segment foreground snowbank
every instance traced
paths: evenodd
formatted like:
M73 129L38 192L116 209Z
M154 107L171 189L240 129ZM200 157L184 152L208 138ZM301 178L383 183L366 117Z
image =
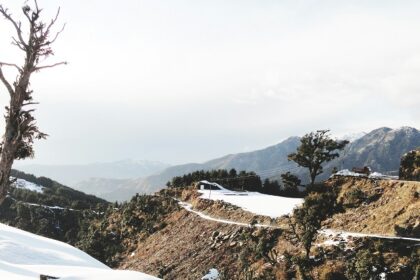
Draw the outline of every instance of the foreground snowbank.
M152 280L159 279L142 273L130 271L121 271L113 270L85 253L67 244L23 231L0 223L0 279L17 280L32 280L39 279L40 274L58 277L61 280L84 280L99 279L108 280L121 279Z
M198 190L203 195L199 198L214 200L220 200L235 205L255 214L259 215L268 216L272 218L276 218L291 213L294 208L302 204L303 199L297 198L290 198L263 194L256 192L236 192L223 189L221 190Z

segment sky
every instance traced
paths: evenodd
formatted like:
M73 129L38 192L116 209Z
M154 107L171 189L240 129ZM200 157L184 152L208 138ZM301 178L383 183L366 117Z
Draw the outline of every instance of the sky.
M174 164L204 161L227 154L250 151L275 144L292 135L300 136L318 129L330 129L335 136L370 130L380 127L420 126L420 1L265 0L218 1L188 0L122 0L118 1L96 0L38 0L47 21L55 14L57 7L61 7L60 24L66 23L65 29L53 47L56 54L43 63L67 61L68 65L42 71L32 77L33 97L38 102L36 114L39 127L51 136L35 145L36 157L23 163L62 164L113 161L127 158L154 160ZM0 20L0 62L22 63L22 53L10 44L13 31L8 22ZM19 8L25 1L0 0L17 18L24 20ZM8 103L6 89L0 85L0 109ZM17 73L7 69L8 78L13 80Z

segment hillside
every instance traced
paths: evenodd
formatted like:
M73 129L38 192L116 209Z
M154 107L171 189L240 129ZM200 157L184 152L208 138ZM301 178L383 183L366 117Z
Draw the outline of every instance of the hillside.
M34 233L47 237L63 241L75 245L91 221L96 218L111 205L107 202L92 195L88 195L65 186L57 182L45 177L38 177L18 171L13 171L12 176L17 179L15 183L13 183L8 196L0 207L0 222Z
M292 210L282 212L281 207L286 201L273 204L266 203L272 210L279 209L277 217L262 216L257 208L252 209L246 206L246 202L230 199L234 193L228 194L213 190L215 200L208 199L209 192L203 191L199 192L191 189L170 189L161 191L158 196L139 196L110 213L103 221L91 230L97 233L97 240L108 240L111 231L115 236L111 250L103 252L114 267L137 270L168 279L200 279L210 271L216 272L227 279L290 279L299 275L295 266L291 265L290 256L298 256L302 250L293 235L286 214ZM336 206L330 209L333 214L323 222L324 227L311 251L314 261L310 265L310 273L314 279L347 279L345 278L322 278L325 273L333 272L343 277L344 273L352 273L351 260L356 260L367 250L382 258L384 273L391 279L412 279L407 276L412 275L420 254L414 245L420 242L419 225L418 217L420 182L413 182L347 177L334 177L326 182L325 187L329 190L336 190ZM399 240L397 235L405 236L413 239ZM142 229L145 221L149 221L146 232ZM175 204L174 198L181 200L180 207Z
M392 180L384 180L378 181L373 179L357 178L349 178L344 179L342 178L334 178L327 181L327 185L333 188L339 185L340 191L338 195L338 201L344 206L345 210L343 213L337 213L325 222L325 226L329 228L354 232L409 236L420 238L420 182Z
M103 178L84 181L77 184L77 189L92 193L104 198L115 200L126 200L136 193L152 193L163 188L167 182L174 177L198 170L227 169L254 171L263 178L279 179L280 174L290 171L299 175L304 183L308 181L307 170L296 167L295 163L287 161L287 155L296 150L299 143L299 137L291 137L278 144L261 150L245 153L233 154L199 164L195 163L169 167L158 174L143 178L120 180L111 180ZM420 133L416 128L405 127L393 129L383 127L365 134L361 134L347 146L340 157L325 165L324 172L318 179L323 180L329 177L334 166L340 169L364 166L370 166L375 171L386 173L391 172L397 175L401 156L408 151L420 146Z

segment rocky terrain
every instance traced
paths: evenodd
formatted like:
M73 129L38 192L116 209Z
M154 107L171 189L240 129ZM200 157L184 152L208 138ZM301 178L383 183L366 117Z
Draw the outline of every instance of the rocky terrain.
M138 270L167 279L199 279L211 269L217 269L221 279L289 279L293 277L303 279L292 259L302 253L302 248L291 233L289 220L286 215L275 219L256 215L221 201L202 200L195 189L173 190L160 191L154 199L165 201L165 207L174 198L190 203L194 212L182 207L174 205L159 218L152 233L123 234L130 229L115 223L113 232L122 232L122 242L125 248L120 250L114 260L117 268ZM413 275L415 264L420 252L411 245L420 244L419 223L419 199L420 183L405 181L347 177L335 177L325 182L325 187L337 190L337 203L331 216L323 222L323 227L310 253L317 261L312 261L308 273L315 279L359 279L357 278L324 278L328 275L349 276L352 268L348 267L349 260L361 258L361 261L367 261L360 254L366 249L383 256L384 268L389 278ZM366 236L347 233L344 238L332 233L335 231L366 233ZM126 210L119 209L112 216L113 221L119 221ZM415 239L406 241L393 238L397 236L405 236ZM110 233L105 230L101 234L105 236ZM196 213L205 214L204 218ZM208 220L209 216L217 220ZM131 208L136 209L134 203Z

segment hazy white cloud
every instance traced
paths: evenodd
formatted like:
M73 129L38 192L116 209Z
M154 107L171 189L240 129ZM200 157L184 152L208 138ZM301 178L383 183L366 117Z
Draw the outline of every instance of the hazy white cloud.
M419 125L420 75L420 19L417 12L420 8L418 1L268 1L219 1L175 0L140 1L136 0L113 1L39 0L48 15L53 15L57 6L62 6L62 21L67 23L66 30L55 46L56 54L50 61L67 60L69 65L37 74L33 81L36 100L41 102L37 114L40 127L51 135L48 140L37 144L37 161L47 163L101 161L132 157L173 162L200 161L228 153L264 147L292 135L299 135L320 128L330 128L337 134L368 130L381 126ZM0 26L0 60L19 61L19 52L11 48L9 38L13 30L2 20ZM3 0L16 15L22 1ZM0 88L0 104L5 104L4 88ZM9 78L16 75L8 71Z

